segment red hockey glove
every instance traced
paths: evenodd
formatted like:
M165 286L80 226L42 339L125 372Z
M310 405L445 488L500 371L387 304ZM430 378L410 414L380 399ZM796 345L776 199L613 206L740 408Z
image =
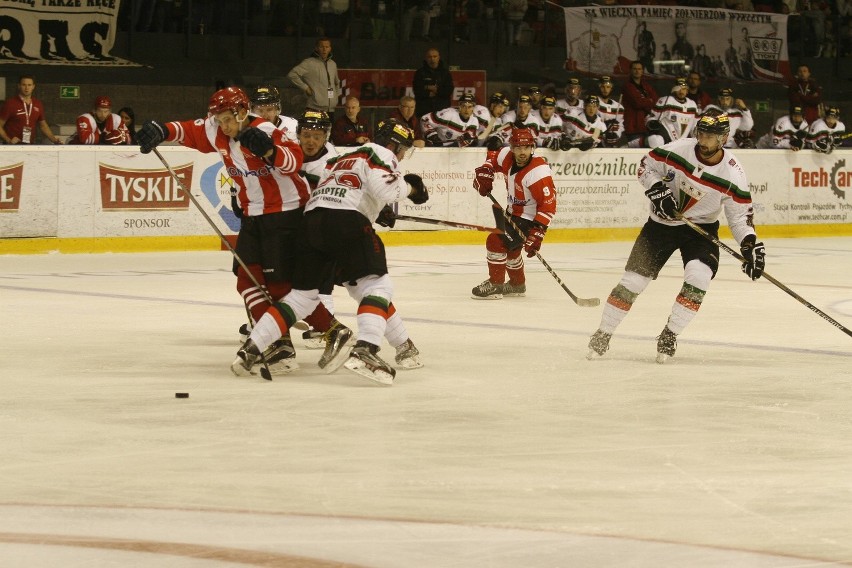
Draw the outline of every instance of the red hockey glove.
M534 224L528 232L523 247L528 257L534 257L539 250L546 232L547 228L538 224Z
M493 188L494 172L493 168L489 164L485 164L475 168L475 178L472 186L479 192L481 196L488 196L491 192Z
M104 133L104 140L106 144L113 145L120 145L125 143L127 139L124 131L120 130L112 130Z

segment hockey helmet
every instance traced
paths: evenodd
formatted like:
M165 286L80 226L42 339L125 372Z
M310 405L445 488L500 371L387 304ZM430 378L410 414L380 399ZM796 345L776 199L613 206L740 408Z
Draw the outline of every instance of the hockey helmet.
M829 117L839 118L840 116L840 109L837 107L829 107L826 111L825 115L827 119Z
M519 106L521 103L527 104L532 104L532 100L530 96L528 95L520 95L518 101Z
M611 77L607 75L604 75L599 78L599 84L602 85L608 84L613 86L613 82Z
M528 128L513 128L509 141L511 147L522 146L529 146L536 147L536 138L532 131Z
M259 85L254 91L250 97L250 99L252 106L271 105L277 105L280 110L281 99L278 88L272 85Z
M322 130L328 132L331 127L331 122L327 113L321 111L307 110L297 119L297 133L303 129L314 130Z
M790 115L803 115L803 110L801 106L792 106L790 109Z
M590 95L585 99L584 103L584 107L585 106L593 104L597 106L601 105L600 104L599 98L595 95Z
M382 121L378 124L374 138L376 144L383 146L393 143L397 144L395 152L399 151L401 147L408 148L412 146L415 139L414 131L406 124L394 118L389 118Z
M508 97L501 92L496 92L490 97L489 104L501 104L505 106L509 105Z
M720 97L732 97L733 95L733 89L729 88L723 88L719 90L718 95Z
M541 106L546 107L555 107L556 105L556 100L554 97L550 96L546 96L541 99Z
M476 101L475 97L469 93L464 93L459 97L458 101L459 107L463 104L468 104L475 105Z
M95 98L94 107L95 109L102 108L111 108L112 104L111 99L107 96L99 96Z
M701 116L697 124L696 128L698 132L720 135L727 135L730 131L729 116L725 113L712 113L708 112Z
M211 96L208 106L208 112L212 115L218 114L230 110L233 114L237 115L241 109L248 111L250 107L250 103L249 99L243 90L237 87L228 87L217 91Z

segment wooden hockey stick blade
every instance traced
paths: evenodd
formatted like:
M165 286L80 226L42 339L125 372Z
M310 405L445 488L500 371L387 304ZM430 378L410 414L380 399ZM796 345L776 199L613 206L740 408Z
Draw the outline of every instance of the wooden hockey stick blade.
M597 307L600 303L600 298L580 298L569 289L554 270L541 255L537 250L535 255L549 273L569 296L573 300L575 304L581 307ZM496 208L500 210L504 218L522 238L524 234L512 219L510 215L502 208L493 195L489 193L488 196Z
M499 232L499 229L476 225L457 222L446 220L431 219L404 215L397 215L396 219L404 221L409 221L429 224L440 225L464 229L474 230L486 232Z
M779 288L835 327L852 337L852 331L806 300L801 296L779 281L764 271L761 276ZM745 258L739 253L692 221L684 217L680 217L681 222L682 221L699 234L706 239L712 242L741 262L746 262Z

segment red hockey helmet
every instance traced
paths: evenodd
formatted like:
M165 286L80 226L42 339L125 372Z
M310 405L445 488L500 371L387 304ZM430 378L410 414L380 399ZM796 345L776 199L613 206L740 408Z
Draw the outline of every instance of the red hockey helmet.
M98 96L95 100L94 107L95 109L102 108L111 108L112 104L110 98L106 96Z
M248 111L250 107L250 102L248 97L243 90L237 87L228 87L215 92L210 98L208 108L208 112L213 115L228 111L230 111L236 115L242 109Z
M509 142L511 147L522 146L530 146L535 147L536 145L535 136L531 130L527 128L514 128L512 131Z

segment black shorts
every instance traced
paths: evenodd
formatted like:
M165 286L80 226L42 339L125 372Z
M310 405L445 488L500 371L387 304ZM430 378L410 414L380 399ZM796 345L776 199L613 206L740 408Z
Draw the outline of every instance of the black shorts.
M682 260L684 267L690 260L698 260L710 267L714 278L718 269L719 261L719 248L687 225L670 226L656 222L649 218L643 227L632 249L625 269L655 279L668 260L676 250L680 250ZM718 237L719 221L711 224L698 224L713 237Z
M299 236L297 266L292 279L293 288L305 290L316 289L329 291L331 283L339 285L370 275L382 276L388 272L384 245L373 228L372 222L358 211L318 208L305 213L303 229Z
M506 220L504 213L509 213L492 206L492 210L495 218L495 227L503 232L499 235L508 251L516 250L521 248L525 240L525 235L534 223L527 219L518 216L510 215L513 222L524 234L519 234Z
M235 249L239 256L246 265L259 264L267 281L291 281L296 252L296 237L300 231L303 215L303 209L279 212L255 216L244 216L241 221L241 225Z

